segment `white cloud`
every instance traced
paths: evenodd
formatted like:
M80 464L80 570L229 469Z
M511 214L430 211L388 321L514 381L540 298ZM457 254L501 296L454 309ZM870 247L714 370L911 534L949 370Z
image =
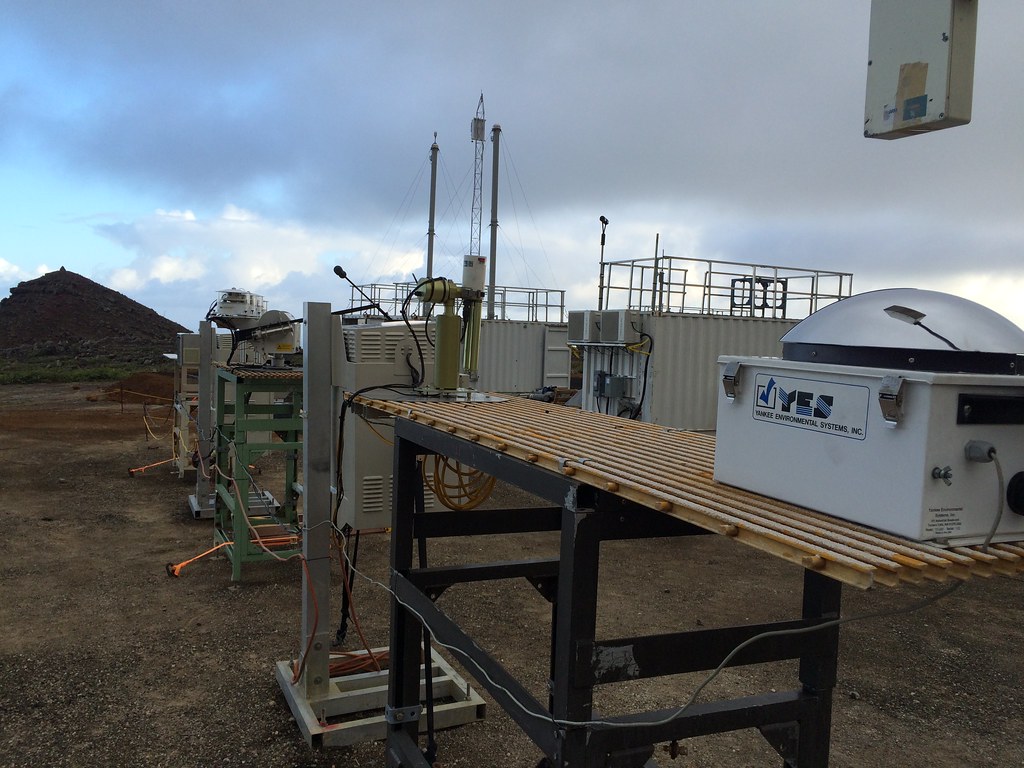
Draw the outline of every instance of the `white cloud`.
M46 264L37 264L31 267L26 268L10 262L0 257L0 283L9 286L22 281L33 279L54 270Z
M150 260L136 259L134 266L115 269L109 273L107 280L109 286L118 291L136 291L153 282L165 285L202 278L207 272L206 266L200 259L193 257L174 257L164 254Z
M0 277L5 283L17 280L22 272L22 269L16 265L9 262L2 258L0 258Z
M749 262L853 272L857 289L906 285L965 291L1010 316L1019 311L1010 297L1024 236L1019 214L1024 197L1017 159L1024 155L1024 133L1004 128L1020 124L1024 101L1006 98L1005 87L1021 70L1024 48L1012 43L1024 5L998 2L979 18L973 123L964 127L896 142L866 141L862 129L869 4L810 2L647 3L639 10L600 0L586 12L531 0L526 7L484 6L472 25L502 29L502 36L463 34L432 7L319 5L317 13L295 14L269 4L241 20L209 9L121 17L95 12L96 2L57 14L27 3L0 32L0 63L27 96L14 102L0 135L32 136L42 162L29 164L14 142L0 142L0 155L27 179L48 181L35 196L53 208L35 219L30 248L4 248L4 255L67 253L83 242L53 220L137 207L124 223L94 229L118 246L83 249L76 255L90 277L163 301L182 323L219 288L235 286L295 301L349 293L329 268L341 263L357 283L406 280L423 269L428 148L433 133L441 148L438 218L468 219L473 153L465 132L480 89L486 90L487 120L502 122L498 283L566 289L570 306L595 307L601 214L610 218L605 258L650 258L657 249L675 257ZM459 280L469 221L447 228L439 221L439 234L458 229L461 239L435 248L435 272ZM542 246L522 244L517 217L539 234ZM18 205L1 206L18 212L27 183L10 185ZM19 212L0 232L22 232ZM964 271L977 269L981 283L965 282ZM510 199L520 191L531 196L528 207ZM406 231L382 245L396 226ZM432 68L417 66L427 51Z
M967 273L936 281L933 289L957 295L976 302L997 312L1024 329L1024 308L1021 304L1021 297L1024 293L1024 275L1014 275L987 273Z
M130 263L93 276L100 282L125 293L185 326L195 326L218 291L231 286L265 295L271 308L300 313L303 300L326 300L347 305L350 288L332 275L333 264L342 264L358 283L408 280L413 271L422 271L424 251L398 243L385 247L363 235L340 229L305 227L295 222L269 220L235 205L228 205L217 215L208 217L192 211L157 210L136 220L96 226L95 231L133 255Z
M195 221L195 214L190 210L179 211L177 210L166 211L158 208L155 212L155 215L171 219L177 219L185 221Z
M233 205L229 204L224 209L221 215L221 219L236 221L250 221L255 220L259 217L252 212Z
M165 254L157 258L151 265L149 271L149 279L154 279L162 283L172 283L180 280L203 277L207 271L206 267L200 259L195 257L177 258Z
M267 221L234 206L227 206L221 215L208 218L199 217L192 211L156 211L153 215L130 222L96 227L96 231L121 246L136 253L132 267L143 279L169 283L196 279L212 273L220 273L234 280L255 281L257 287L276 284L291 272L309 274L315 269L318 254L340 246L336 233L319 234L292 224Z
M142 287L147 280L140 274L138 270L130 268L120 268L112 271L106 281L109 287L117 291L125 293L135 291Z

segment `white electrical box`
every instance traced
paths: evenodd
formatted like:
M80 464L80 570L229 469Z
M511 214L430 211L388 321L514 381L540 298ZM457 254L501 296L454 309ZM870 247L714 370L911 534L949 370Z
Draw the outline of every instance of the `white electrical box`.
M367 386L397 383L414 386L416 378L422 381L432 381L434 361L433 326L419 321L411 321L412 331L406 323L399 321L370 325L343 326L337 317L332 326L332 343L334 350L332 357L332 384L352 392Z
M784 359L728 356L719 358L721 383L718 404L715 480L912 539L953 546L983 542L1003 509L994 541L1024 540L1024 376L1024 333L1007 320L978 305L934 292L900 289L865 293L827 307L799 324L782 339ZM965 448L970 440L993 446L1004 477L1000 479L995 463L969 460Z
M966 124L971 120L977 16L977 0L872 0L871 10L864 132L866 137L890 139Z
M334 414L340 414L345 396L364 390L369 397L394 397L385 387L395 384L410 388L421 374L431 380L434 360L434 348L427 339L434 331L421 321L412 321L411 327L404 322L387 322L376 325L343 325L336 316L332 325L332 383L334 387ZM338 521L358 529L390 527L393 475L393 417L364 414L361 408L346 407L342 445L341 487L335 489L340 496ZM434 497L428 490L425 495L428 510L434 508ZM337 421L334 428L334 441L339 440Z
M394 438L393 417L383 415L375 417L349 410L346 416L344 429L342 481L338 520L339 525L347 524L358 530L389 527L392 523L393 466L394 458L393 442ZM427 487L424 492L424 503L426 511L433 511L437 506L435 496Z
M715 480L913 539L953 544L981 543L991 528L999 508L1000 489L994 465L967 461L964 448L969 440L983 440L995 446L1007 479L1024 468L1024 423L1007 423L1024 416L1024 382L1017 376L950 374L808 364L777 359L722 357L719 362L723 373L733 363L739 364L734 398L727 397L724 387L719 397ZM1024 515L1005 509L996 540L1024 539ZM964 408L1005 412L973 422L964 420ZM902 413L887 421L886 406L902 398Z

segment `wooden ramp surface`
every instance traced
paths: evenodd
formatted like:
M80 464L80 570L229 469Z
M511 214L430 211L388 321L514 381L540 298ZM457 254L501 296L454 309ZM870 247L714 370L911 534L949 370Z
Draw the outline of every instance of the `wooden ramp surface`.
M862 589L878 585L894 587L903 584L1024 572L1024 542L991 544L986 552L980 546L947 549L899 537L713 481L715 437L513 397L497 402L418 400L383 400L358 397L364 406L405 418L488 447L615 494Z

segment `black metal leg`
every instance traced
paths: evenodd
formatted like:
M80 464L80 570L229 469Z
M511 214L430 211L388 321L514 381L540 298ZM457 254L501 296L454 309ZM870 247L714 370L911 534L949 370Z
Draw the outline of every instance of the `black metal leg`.
M841 584L809 569L804 574L802 617L787 621L596 641L595 637L600 544L604 540L690 535L695 531L645 509L625 509L623 502L606 498L601 490L573 483L569 478L511 461L491 450L399 418L396 424L395 494L392 539L392 584L404 603L416 608L415 614L393 599L387 759L388 768L428 768L419 747L413 710L418 710L420 613L434 636L463 655L473 668L484 672L484 685L546 756L537 768L630 768L652 765L653 744L746 728L758 728L790 768L826 768L829 761L832 697L837 675L839 626L781 637L773 635L745 648L729 661L730 667L799 658L799 688L723 701L699 702L680 715L675 709L604 717L619 727L592 726L594 686L711 669L740 642L765 632L802 629L840 617ZM559 726L543 717L543 705L431 602L452 583L526 576L552 604L549 712L558 721L585 724ZM454 455L472 466L480 465L499 477L535 491L557 507L529 517L495 511L479 518L447 514L416 515L416 454L425 451ZM561 523L560 559L431 568L413 566L416 538L556 529ZM629 528L622 526L628 510Z
M388 704L385 714L388 720L387 763L388 768L429 768L418 748L417 735L418 725L421 625L415 617L392 597L391 608L390 656ZM417 488L417 454L415 445L396 436L394 471L393 526L391 540L391 564L396 573L408 573L413 565L413 527Z
M825 768L829 762L832 703L832 694L837 678L839 625L820 630L820 649L818 653L801 656L799 678L805 693L814 695L816 704L808 708L807 717L800 722L798 738L798 765L802 768ZM803 619L827 621L840 618L842 583L808 569L804 571Z
M578 655L583 648L588 649L586 661L589 665L589 651L595 640L600 537L590 510L578 510L567 507L563 509L557 606L555 616L554 675L552 689L553 716L560 720L583 722L591 720L593 703L593 683L591 679L581 680ZM561 730L561 753L555 756L554 765L584 766L587 753L586 729L569 727Z

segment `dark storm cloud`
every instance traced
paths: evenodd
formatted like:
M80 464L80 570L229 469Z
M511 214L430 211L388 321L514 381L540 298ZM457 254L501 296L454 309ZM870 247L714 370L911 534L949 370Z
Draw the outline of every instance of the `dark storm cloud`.
M868 141L862 133L870 3L774 2L431 3L92 2L12 3L4 39L17 40L27 63L20 75L0 83L0 107L15 126L0 128L0 152L4 133L31 138L50 163L124 189L144 191L168 209L219 211L229 204L302 226L360 228L380 239L421 175L436 130L447 180L463 190L473 154L467 131L481 90L485 93L488 123L502 123L505 170L528 195L530 211L562 249L552 255L555 279L579 280L581 269L559 273L590 245L597 214L608 214L628 256L648 255L655 231L664 233L666 248L702 248L706 257L898 275L1014 270L1024 232L1018 212L1024 207L1022 105L1016 92L1023 56L1015 40L1024 12L1016 2L992 0L980 7L973 124L897 142ZM403 212L425 230L425 201ZM511 213L502 187L503 216Z
M806 33L828 39L845 15L805 4L805 30L788 29L770 4L722 17L699 4L652 3L639 8L612 2L574 6L527 3L503 9L445 2L427 9L414 6L344 8L344 4L314 3L287 10L277 4L89 3L23 11L21 23L45 58L56 63L77 106L42 125L48 146L80 166L209 201L247 192L256 203L265 185L284 184L286 204L315 217L343 207L368 211L377 197L389 197L408 179L437 129L446 150L466 148L468 123L479 90L487 90L490 119L503 122L524 166L537 172L535 197L542 206L571 195L588 198L728 193L733 197L763 193L758 177L778 167L782 142L809 125L808 110L858 115L863 31L846 35L848 62L834 50L805 62L790 52L804 49ZM848 85L855 98L842 104L839 85Z

